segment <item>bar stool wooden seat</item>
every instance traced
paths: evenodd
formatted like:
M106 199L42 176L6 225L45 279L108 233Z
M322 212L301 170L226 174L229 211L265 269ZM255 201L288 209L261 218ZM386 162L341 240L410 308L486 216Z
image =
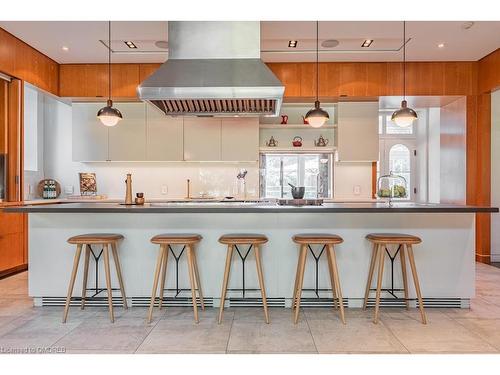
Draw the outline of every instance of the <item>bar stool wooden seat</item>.
M374 271L377 261L379 261L377 281L375 310L374 323L378 323L378 319L384 266L384 258L387 251L387 245L398 245L395 256L399 253L401 263L403 282L403 288L406 308L409 309L408 286L406 264L406 256L407 254L411 269L420 311L422 323L426 324L427 322L423 304L417 271L415 263L412 245L420 244L422 241L419 237L412 235L396 233L371 233L366 235L366 239L372 243L373 247L366 288L363 308L366 309Z
M202 236L198 234L174 233L167 233L157 235L151 238L151 243L160 245L154 277L153 286L148 317L148 323L151 323L154 305L157 293L158 283L160 283L159 304L159 309L162 309L164 294L169 245L184 245L187 250L187 259L192 298L192 302L195 322L199 323L196 290L197 290L201 305L202 310L205 309L196 256L194 249L195 245L201 241ZM159 280L161 274L161 280Z
M239 245L250 245L249 252L253 247L255 254L257 271L261 293L266 324L269 323L269 316L266 295L263 274L260 255L260 245L267 243L269 239L264 235L260 234L238 233L234 233L230 234L225 234L219 238L219 242L228 246L227 252L222 289L219 312L218 323L222 322L223 313L227 290L229 279L233 250Z
M319 234L298 234L293 236L293 241L300 245L300 252L297 266L292 305L292 311L294 311L294 319L295 325L298 321L301 298L302 293L305 268L308 248L311 245L323 245L327 251L328 264L331 284L334 302L334 306L336 309L336 300L338 300L338 305L340 312L340 318L345 325L345 318L342 294L335 253L334 246L342 243L343 239L339 236L334 234L329 234L321 233Z
M90 254L91 250L89 245L102 245L104 257L104 264L106 283L108 298L109 314L111 322L114 322L110 268L109 263L109 247L111 247L122 297L124 308L128 308L119 258L117 250L117 243L124 238L122 235L110 233L94 233L90 234L84 234L71 237L66 241L71 244L78 246L75 254L72 272L68 289L63 318L63 323L66 322L70 304L75 281L78 269L80 257L83 247L85 247L85 256L81 307L82 311L85 306L88 273Z

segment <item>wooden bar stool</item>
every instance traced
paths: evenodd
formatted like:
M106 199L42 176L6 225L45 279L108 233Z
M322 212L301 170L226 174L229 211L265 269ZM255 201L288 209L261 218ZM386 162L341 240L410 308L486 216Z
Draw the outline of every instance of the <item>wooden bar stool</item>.
M294 309L294 319L295 325L298 321L301 298L307 254L307 251L310 245L322 245L326 247L327 253L329 271L335 309L336 307L336 300L338 300L341 321L345 324L345 319L342 292L336 260L334 246L343 242L343 240L340 236L333 234L323 234L298 234L293 237L293 241L300 245L300 251L296 274L292 305L292 312Z
M174 234L168 233L154 236L151 240L152 244L160 244L160 250L158 255L149 310L148 319L148 323L151 323L154 305L156 297L159 280L161 275L159 299L159 309L162 309L164 294L166 273L168 256L168 252L170 245L183 245L187 251L187 259L192 298L192 302L195 322L199 323L197 304L196 289L198 292L202 310L205 309L202 291L194 246L201 241L202 236L198 234Z
M249 245L248 253L253 247L255 254L257 271L261 293L266 323L269 323L269 318L266 295L263 274L260 256L260 245L267 243L268 239L265 235L259 234L248 234L225 234L219 238L219 242L228 246L225 267L220 304L218 323L222 322L223 313L227 290L230 272L232 256L234 248L238 251L238 245Z
M422 299L412 245L422 243L421 239L416 236L406 234L386 233L370 233L365 238L372 243L373 247L366 288L363 308L366 309L374 271L377 260L379 263L377 281L375 310L374 323L378 323L379 308L384 266L384 259L388 245L398 245L394 258L399 252L401 263L403 282L403 287L406 308L409 309L408 288L406 265L406 256L407 254L411 269L421 315L422 323L426 324L427 322Z
M123 302L123 307L127 309L127 304L120 263L117 248L117 242L123 238L121 234L99 233L93 233L74 236L68 239L68 243L77 245L77 249L75 254L72 272L68 289L63 318L63 323L66 322L79 263L82 248L85 246L85 257L81 306L84 310L86 297L89 262L90 254L91 250L90 245L102 245L103 249L105 274L108 298L109 314L111 322L114 322L110 268L109 263L109 246L111 246Z

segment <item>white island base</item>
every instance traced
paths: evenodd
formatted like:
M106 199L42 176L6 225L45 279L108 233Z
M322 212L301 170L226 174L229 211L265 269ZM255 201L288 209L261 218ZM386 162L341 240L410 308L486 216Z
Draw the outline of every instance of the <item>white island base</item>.
M360 307L362 304L372 248L364 236L371 232L398 232L421 236L422 244L413 247L425 306L454 307L467 307L475 289L475 257L474 253L475 217L473 213L220 213L38 213L29 213L29 295L34 298L35 305L63 305L65 298L76 248L66 242L69 237L85 233L106 232L121 233L125 238L118 247L128 301L131 306L146 306L149 302L158 248L149 241L152 236L163 232L200 233L204 238L196 249L202 286L207 305L219 306L220 294L227 247L217 242L220 235L233 232L263 233L270 240L261 250L265 284L270 306L290 307L299 248L291 239L294 234L305 232L316 233L321 232L334 233L343 237L344 243L336 247L337 260L344 299L348 307ZM250 297L261 297L257 291L247 291L245 300L241 300L242 292L228 292L228 305L254 305L260 302ZM229 288L242 289L242 264L235 251ZM246 261L246 288L258 288L254 254L252 251ZM319 263L318 285L320 289L330 289L326 253ZM309 254L307 260L304 288L315 288L315 259ZM304 292L304 304L331 304L331 292L320 292L321 299L316 299L316 293ZM186 258L182 256L179 263L179 288L189 289ZM176 281L174 257L169 256L166 289L175 288ZM402 282L400 262L398 256L394 264L394 288L401 288ZM391 274L390 259L386 257L383 288L391 288ZM167 305L188 305L190 293L182 292L176 300L168 300ZM82 257L73 296L80 298L83 268ZM94 287L95 277L94 260L90 261L89 288ZM99 287L105 288L104 272L101 268L99 276ZM88 303L105 305L106 292L102 292L102 300ZM410 297L415 307L414 287L410 281ZM385 293L383 304L392 305L389 293ZM120 305L120 293L114 293L114 303ZM113 267L113 288L118 287ZM172 297L174 292L169 290L165 295ZM96 256L101 249L94 247Z

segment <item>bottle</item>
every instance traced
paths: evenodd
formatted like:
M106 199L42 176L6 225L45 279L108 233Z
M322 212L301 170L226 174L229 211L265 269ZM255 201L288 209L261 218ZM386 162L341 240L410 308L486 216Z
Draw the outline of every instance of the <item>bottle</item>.
M44 181L43 189L42 193L42 197L43 199L47 199L48 197L48 185L47 181Z

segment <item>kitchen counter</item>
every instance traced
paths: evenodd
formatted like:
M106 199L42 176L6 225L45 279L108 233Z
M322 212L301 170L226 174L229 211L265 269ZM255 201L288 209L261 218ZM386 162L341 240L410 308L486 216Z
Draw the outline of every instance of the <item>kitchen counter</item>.
M261 250L266 288L270 303L275 306L290 306L299 247L291 240L293 234L326 232L340 235L345 241L336 247L339 270L345 300L349 307L361 307L370 260L371 248L365 237L370 232L398 232L418 235L423 242L413 248L426 304L443 307L468 307L470 299L474 296L475 254L475 215L481 212L498 212L498 208L437 204L395 203L392 208L381 202L326 203L322 206L289 207L260 201L238 202L221 202L171 201L149 203L143 206L127 206L116 203L62 203L5 207L4 212L28 212L29 234L29 293L34 299L35 305L63 305L75 250L67 241L70 236L86 233L121 233L125 239L118 245L127 294L131 305L145 306L149 300L158 247L150 242L151 237L163 232L198 233L204 237L196 249L202 283L207 305L218 306L226 252L226 248L217 241L222 234L234 232L263 233L270 239ZM318 264L319 275L315 277L316 263L309 256L306 268L304 288L313 288L318 281L318 289L328 289L330 285L327 262L322 259ZM167 288L175 287L177 280L181 289L189 285L184 256L177 263L170 257L167 275ZM253 289L258 285L253 256L251 252L246 262L246 286ZM229 288L242 288L242 264L236 255ZM243 301L240 292L230 292L230 303L255 305L255 300ZM399 261L394 262L394 287L399 288L402 282ZM317 301L315 293L307 292L304 297L308 304L325 303L323 298ZM189 304L189 294L182 291L173 304ZM392 285L389 260L384 279L384 288ZM92 260L90 284L93 288L96 263ZM98 263L100 274L98 286L103 287L102 261ZM321 290L319 297L330 298L330 293ZM91 246L97 257L100 251L99 246ZM260 296L250 291L246 296L257 298ZM414 305L414 289L409 290ZM81 270L76 285L81 285ZM172 246L178 255L182 249ZM179 271L178 280L175 276L176 265ZM79 295L79 287L75 287L75 296ZM317 255L321 251L313 246ZM167 295L171 297L173 292L169 290Z
M41 204L27 204L20 206L6 207L4 212L50 213L492 213L499 212L497 207L439 204L430 204L406 202L395 202L391 208L387 203L381 202L372 203L363 202L325 203L321 206L280 206L274 203L250 201L244 202L234 202L228 201L222 202L174 201L168 202L154 202L143 205L124 205L117 203L101 203L97 202L69 203L64 202Z

